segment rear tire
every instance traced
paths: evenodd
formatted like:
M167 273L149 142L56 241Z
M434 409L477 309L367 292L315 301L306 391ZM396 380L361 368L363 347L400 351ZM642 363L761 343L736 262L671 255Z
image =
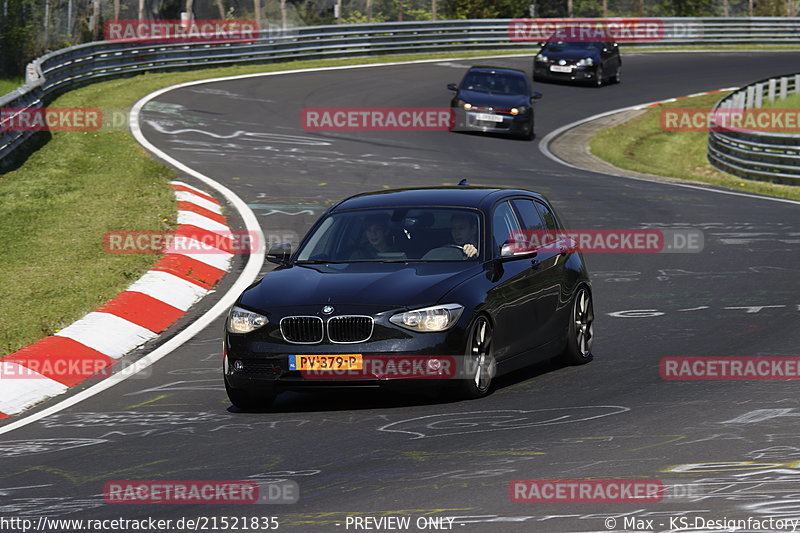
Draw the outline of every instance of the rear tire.
M231 387L228 383L227 379L224 379L226 392L232 405L243 411L262 410L268 408L276 398L276 394L272 393L254 394L248 391Z
M574 296L569 321L567 343L564 350L559 358L561 362L570 365L580 365L590 362L593 358L592 352L593 336L593 308L591 292L586 286L580 286Z

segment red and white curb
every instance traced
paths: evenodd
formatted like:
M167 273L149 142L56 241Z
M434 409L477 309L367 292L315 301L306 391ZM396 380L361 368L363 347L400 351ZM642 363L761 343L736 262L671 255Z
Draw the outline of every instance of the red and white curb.
M191 306L205 296L230 268L232 253L198 243L198 247L186 247L203 253L193 253L170 250L143 276L111 301L53 335L26 347L0 360L0 419L15 415L47 398L60 394L114 363L127 353L156 337L186 313ZM201 190L180 181L172 181L171 186L178 202L178 226L174 234L196 239L200 237L230 238L231 233L218 201Z

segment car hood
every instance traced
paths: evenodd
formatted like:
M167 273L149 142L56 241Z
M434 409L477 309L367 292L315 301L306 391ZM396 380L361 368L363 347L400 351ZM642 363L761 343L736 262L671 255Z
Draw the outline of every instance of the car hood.
M558 60L562 59L570 61L575 61L586 58L592 58L595 62L599 61L600 57L599 51L590 49L563 49L558 51L548 50L541 51L540 54L545 56L550 60Z
M473 105L484 107L491 107L508 109L525 105L530 105L530 96L526 95L520 95L516 94L512 95L480 92L463 89L459 91L459 98Z
M282 307L322 306L326 304L369 307L373 311L402 308L412 308L430 305L438 302L446 293L473 276L480 274L483 270L478 262L432 262L428 263L351 263L320 265L298 265L277 269L267 275L258 283L247 289L240 298L240 304L252 310L262 312Z

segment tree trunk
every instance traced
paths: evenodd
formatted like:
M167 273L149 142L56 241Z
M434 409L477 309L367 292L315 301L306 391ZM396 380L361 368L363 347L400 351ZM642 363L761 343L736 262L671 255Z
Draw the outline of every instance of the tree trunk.
M280 0L281 27L283 31L284 30L285 30L287 26L286 5L286 0Z
M257 26L260 30L261 26L262 13L261 4L261 0L253 0L254 4L254 16Z
M219 14L219 18L220 20L225 19L225 11L223 3L223 0L216 0L216 4L218 8Z
M139 0L138 11L138 20L141 20L140 21L144 20L145 10L145 0Z
M607 18L608 16L608 0L603 0L602 3L602 16L603 18Z
M121 9L120 0L113 0L114 19L119 21L120 13Z
M402 22L403 21L404 1L405 0L399 0L398 17L398 21Z
M372 22L372 18L373 0L367 0L366 3L366 9L367 13L366 14L367 18L367 22L370 23Z
M45 49L49 48L49 30L50 8L50 0L45 0L44 3L43 37Z
M572 18L574 17L573 6L573 0L567 0L567 14L568 18Z
M431 9L431 17L433 21L437 21L437 0L432 0Z

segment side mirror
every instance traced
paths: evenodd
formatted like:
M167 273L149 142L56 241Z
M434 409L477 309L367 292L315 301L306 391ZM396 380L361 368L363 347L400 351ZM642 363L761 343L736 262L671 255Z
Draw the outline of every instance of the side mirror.
M456 84L454 83L450 83L448 84L447 85L447 89L451 90L452 91L457 91L458 89Z
M500 255L502 259L511 258L516 258L526 256L533 257L537 255L537 251L531 249L527 243L523 241L508 241L501 246L501 251Z
M534 100L538 100L542 98L543 96L543 94L537 91L534 91L531 97L531 102L533 103Z
M270 262L282 265L288 264L291 253L291 245L288 243L282 243L273 246L267 251L266 259Z

